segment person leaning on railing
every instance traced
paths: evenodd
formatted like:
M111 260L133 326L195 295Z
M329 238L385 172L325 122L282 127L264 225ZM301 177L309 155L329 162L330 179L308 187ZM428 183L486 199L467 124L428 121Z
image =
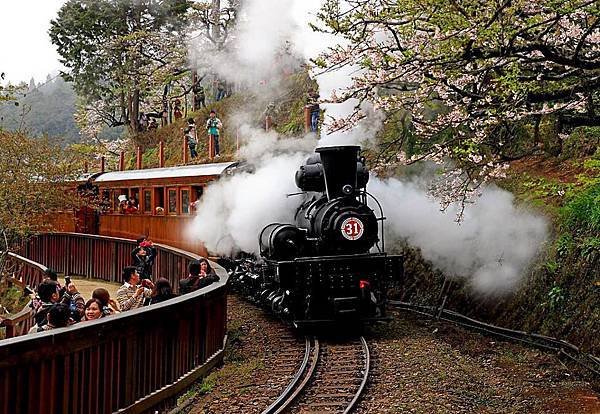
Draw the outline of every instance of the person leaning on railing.
M182 295L205 287L220 280L218 276L211 267L209 263L204 257L199 260L194 260L189 263L188 268L189 274L187 278L180 280L179 285L180 286L179 290Z
M124 284L117 290L116 299L121 311L125 311L138 308L144 306L144 299L152 297L152 289L154 288L154 284L148 279L144 279L142 285L138 286L140 282L140 276L135 267L131 266L128 266L123 269L123 278Z

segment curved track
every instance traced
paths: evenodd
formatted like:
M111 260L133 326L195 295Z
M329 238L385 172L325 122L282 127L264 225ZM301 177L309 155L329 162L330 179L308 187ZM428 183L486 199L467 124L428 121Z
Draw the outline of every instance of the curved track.
M302 363L293 378L284 391L262 414L271 414L292 412L309 413L325 413L323 412L349 413L354 409L365 388L370 369L370 353L366 340L362 337L354 341L343 343L336 343L306 337L305 353Z

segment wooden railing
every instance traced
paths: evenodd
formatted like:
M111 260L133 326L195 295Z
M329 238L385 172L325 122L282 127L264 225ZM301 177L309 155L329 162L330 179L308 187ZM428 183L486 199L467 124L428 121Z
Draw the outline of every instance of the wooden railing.
M154 305L89 322L83 322L70 327L0 341L0 413L69 413L154 412L170 405L176 396L221 361L226 337L226 272L214 263L215 269L221 280L206 288ZM120 266L129 265L133 242L121 239L75 234L62 233L43 235L33 240L25 249L32 259L42 262L60 272L84 275L111 281L118 280ZM167 278L177 287L176 281L185 276L187 263L196 256L164 246L157 246L159 251L154 274Z
M9 252L5 258L4 271L9 277L10 282L17 285L22 289L26 286L36 286L43 280L44 274L47 268L43 265L11 252ZM5 327L5 338L11 338L17 336L26 334L33 324L33 311L29 302L21 311L13 315L6 317L0 317L0 327Z

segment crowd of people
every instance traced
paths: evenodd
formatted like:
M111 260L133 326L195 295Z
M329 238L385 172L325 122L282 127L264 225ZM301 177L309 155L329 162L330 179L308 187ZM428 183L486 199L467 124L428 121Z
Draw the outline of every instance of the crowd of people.
M123 284L117 290L115 299L111 298L109 291L104 288L98 288L93 291L91 297L86 301L70 278L66 275L64 286L59 283L57 273L47 269L44 280L37 286L32 304L35 324L28 333L42 332L53 329L102 318L164 301L176 297L170 282L166 278L158 277L153 280L153 266L157 251L151 240L142 235L137 241L137 247L131 251L131 265L123 268L122 275ZM187 277L179 281L179 293L185 294L207 286L220 280L205 258L189 262Z

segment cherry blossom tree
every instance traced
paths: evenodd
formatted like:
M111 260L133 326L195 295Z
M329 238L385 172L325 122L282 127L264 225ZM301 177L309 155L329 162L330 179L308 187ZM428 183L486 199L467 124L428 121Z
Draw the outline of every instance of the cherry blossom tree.
M600 76L600 3L592 0L410 0L399 2L388 0L326 0L319 14L319 25L315 29L342 36L346 40L314 61L326 71L350 65L360 67L351 87L334 95L334 102L356 97L360 102L368 101L388 115L388 122L405 122L404 132L386 142L384 146L408 162L423 159L450 160L463 171L464 188L499 171L498 166L539 148L540 129L550 126L558 138L576 126L600 126L599 106ZM336 123L336 127L351 127L361 115L358 105L354 114ZM523 137L530 137L524 146Z

